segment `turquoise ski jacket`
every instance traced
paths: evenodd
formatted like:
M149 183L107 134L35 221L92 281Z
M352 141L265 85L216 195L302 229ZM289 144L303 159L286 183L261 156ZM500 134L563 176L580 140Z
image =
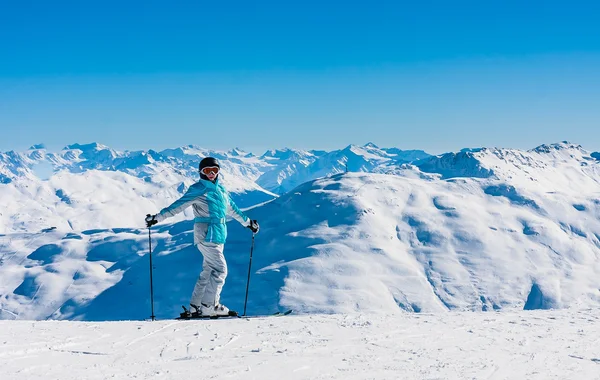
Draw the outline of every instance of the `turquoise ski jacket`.
M219 244L224 244L227 237L227 217L231 217L235 219L244 226L248 226L250 222L249 218L238 208L225 188L217 179L214 183L208 180L200 179L198 183L193 184L183 196L169 206L163 209L156 215L156 220L160 222L181 212L191 205L193 207L195 219L194 234L196 244L201 241Z

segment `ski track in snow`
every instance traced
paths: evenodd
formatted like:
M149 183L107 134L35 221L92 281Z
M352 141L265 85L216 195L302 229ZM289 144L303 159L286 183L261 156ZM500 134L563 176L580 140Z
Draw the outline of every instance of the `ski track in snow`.
M389 316L362 314L302 315L275 318L234 319L225 321L87 322L47 321L36 322L0 321L0 378L4 380L21 379L70 379L145 378L179 379L194 376L204 379L535 379L600 379L600 348L597 343L600 330L598 309L491 313L455 312L432 314L398 314Z

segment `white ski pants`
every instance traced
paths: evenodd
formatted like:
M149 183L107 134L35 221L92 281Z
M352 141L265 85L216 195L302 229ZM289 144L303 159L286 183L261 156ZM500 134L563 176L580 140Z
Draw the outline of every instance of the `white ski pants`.
M223 252L224 248L224 244L220 244L205 242L200 242L196 245L203 256L202 270L193 291L190 304L198 306L202 303L209 306L219 304L220 296L227 274L227 266Z

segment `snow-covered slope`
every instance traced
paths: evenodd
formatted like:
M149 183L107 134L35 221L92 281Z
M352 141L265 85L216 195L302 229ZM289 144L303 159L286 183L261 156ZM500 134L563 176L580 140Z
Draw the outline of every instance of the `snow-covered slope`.
M256 239L248 313L267 313L289 306L300 312L413 311L538 309L600 304L600 288L597 282L600 271L600 161L579 146L567 143L540 146L528 152L508 149L478 149L443 155L409 164L371 152L372 146L357 149L357 170L371 170L378 173L339 173L301 184L292 190L247 212L262 223ZM61 171L42 182L29 168L16 165L4 172L16 178L0 187L3 225L17 226L0 236L0 319L79 319L88 320L141 319L149 309L148 283L147 230L141 229L140 215L156 211L181 194L185 187L160 183L155 178L164 162L151 159L145 170L155 173L149 180L120 171L86 170L80 173ZM201 264L200 255L192 244L190 213L167 221L153 229L155 298L158 317L177 315L181 305L187 303ZM230 270L222 301L238 311L243 307L250 246L250 232L233 222L226 250ZM256 161L247 172L274 164L253 156L239 154L240 163ZM309 167L337 155L311 152ZM382 163L369 168L363 159L369 152ZM14 162L32 158L6 154Z
M579 303L599 303L600 295L597 279L600 274L600 205L598 188L580 192L524 193L497 180L462 179L447 181L369 174L343 174L308 184L264 207L267 215L279 206L281 219L275 225L292 224L268 237L269 244L264 249L275 260L282 247L290 247L285 260L268 268L290 271L284 277L285 284L281 291L281 304L311 312L331 312L376 309L390 312L398 307L412 311L435 311L451 309L487 310L518 307L537 308L564 307Z
M60 379L64 380L149 378L174 379L198 378L205 379L304 379L442 379L453 380L476 379L525 379L529 380L566 379L598 380L600 360L597 344L600 329L598 309L489 313L392 314L388 315L355 314L291 316L287 317L208 321L127 321L106 323L58 321L27 322L23 321L0 321L0 373L3 380L40 379Z
M441 174L443 178L465 177L486 178L496 178L526 186L530 184L534 187L548 186L561 188L573 185L586 187L597 184L598 174L597 157L596 153L589 153L580 146L566 142L547 145L543 145L528 151L523 151L514 149L486 148L464 150L457 153L448 153L419 160L413 163L422 171ZM561 184L556 184L556 176L563 178ZM574 182L569 179L570 175L575 175Z

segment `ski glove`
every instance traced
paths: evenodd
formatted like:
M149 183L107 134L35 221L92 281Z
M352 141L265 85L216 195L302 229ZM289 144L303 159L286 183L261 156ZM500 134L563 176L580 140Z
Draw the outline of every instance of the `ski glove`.
M156 219L156 215L153 215L147 214L145 220L147 227L149 228L153 225L158 223L158 221Z
M254 234L258 233L259 229L259 225L257 221L258 220L250 220L249 223L250 224L246 227L249 228Z

